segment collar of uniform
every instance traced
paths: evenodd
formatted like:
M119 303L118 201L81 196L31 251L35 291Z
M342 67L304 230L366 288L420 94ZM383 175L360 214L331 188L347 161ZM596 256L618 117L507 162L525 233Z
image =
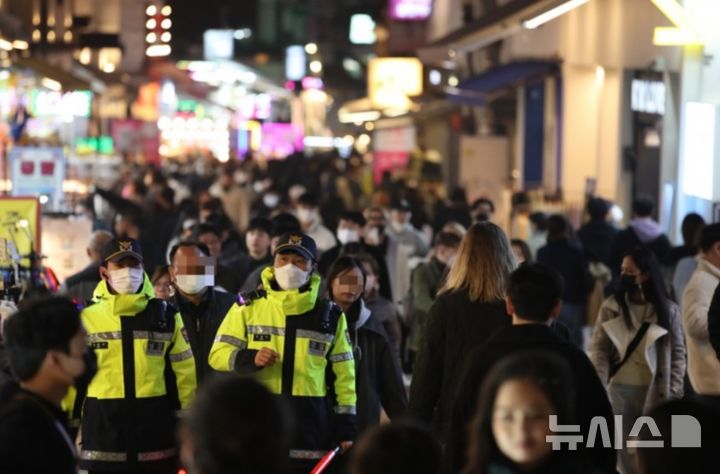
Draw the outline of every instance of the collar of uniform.
M93 301L100 304L109 305L113 314L127 316L134 315L145 309L149 300L155 296L153 287L147 275L144 275L143 285L139 293L120 295L111 293L105 280L101 280L94 292Z
M282 304L285 315L292 315L303 314L313 309L315 306L319 292L321 280L320 276L315 273L311 276L310 287L304 291L296 290L276 290L271 283L274 279L274 267L266 267L261 276L263 285L268 298L275 300Z

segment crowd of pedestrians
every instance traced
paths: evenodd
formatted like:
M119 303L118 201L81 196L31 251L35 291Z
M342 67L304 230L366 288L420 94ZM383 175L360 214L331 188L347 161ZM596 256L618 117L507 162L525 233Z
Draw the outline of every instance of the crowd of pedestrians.
M97 189L82 209L94 220L86 268L63 283L58 294L20 302L18 312L3 318L2 344L7 360L0 389L0 473L93 472L216 474L234 472L270 474L324 472L360 474L395 473L533 474L719 472L720 457L711 454L720 444L720 223L706 225L699 215L690 214L682 224L683 244L673 248L654 216L654 202L643 195L634 200L629 227L619 230L608 219L612 203L596 197L588 199L584 224L576 229L566 215L534 212L525 194L515 196L510 236L493 222L495 206L486 196L469 201L461 188L444 200L387 177L369 193L352 161L292 157L282 162L215 164L211 161L172 165L166 171L130 166L112 187ZM701 423L701 448L651 450L637 440L673 440L673 415L691 415ZM575 450L549 442L575 426L582 440ZM652 414L658 428L635 429L637 420Z

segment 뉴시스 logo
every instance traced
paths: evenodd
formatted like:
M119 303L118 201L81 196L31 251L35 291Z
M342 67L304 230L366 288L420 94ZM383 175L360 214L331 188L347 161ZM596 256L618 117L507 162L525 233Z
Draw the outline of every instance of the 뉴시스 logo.
M615 437L611 442L607 420L600 416L593 417L590 424L589 431L585 445L588 448L594 448L599 436L604 448L622 449L626 446L628 448L664 448L666 442L653 418L646 416L638 417L630 431L629 437L638 437L644 425L648 428L652 436L652 440L628 440L624 446L622 415L614 415ZM701 448L701 425L695 417L688 415L672 415L671 419L670 448ZM554 433L575 433L562 435L546 435L546 441L552 444L552 450L561 450L564 443L571 450L577 450L578 445L582 445L583 441L580 425L557 425L557 415L550 415L550 430Z

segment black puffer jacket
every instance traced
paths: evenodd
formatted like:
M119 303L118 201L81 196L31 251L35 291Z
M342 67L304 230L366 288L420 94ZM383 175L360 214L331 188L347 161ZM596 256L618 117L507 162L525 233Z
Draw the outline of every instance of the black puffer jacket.
M481 344L497 330L511 325L512 321L505 311L504 302L500 301L493 303L471 302L467 291L461 290L440 295L431 308L426 330L426 335L417 357L410 394L409 414L426 422L432 422L440 435L444 437L450 418L456 388L460 381L464 365L470 351Z

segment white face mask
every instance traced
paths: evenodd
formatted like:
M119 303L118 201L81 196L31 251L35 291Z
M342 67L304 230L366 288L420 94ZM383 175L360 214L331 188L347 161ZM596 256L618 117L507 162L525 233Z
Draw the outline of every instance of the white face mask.
M188 274L190 275L177 275L175 283L180 290L187 294L194 295L199 293L207 287L213 287L215 284L215 275L200 274L202 275Z
M318 214L316 210L312 209L303 208L299 208L297 211L298 220L302 223L307 224L313 223L317 220Z
M144 279L144 272L142 268L129 267L108 271L108 282L112 288L114 290L119 294L133 294L137 292L142 284Z
M274 270L275 279L282 290L292 290L297 289L304 285L308 280L310 272L304 271L290 262L282 267L276 268Z
M405 229L407 224L398 222L394 220L390 223L392 230L396 233L402 233Z
M274 194L267 194L263 196L263 202L266 207L271 209L276 207L279 202L279 196L278 196Z
M357 230L353 229L341 228L343 229L338 229L337 234L338 239L340 243L344 245L350 243L355 243L360 241L360 235Z

